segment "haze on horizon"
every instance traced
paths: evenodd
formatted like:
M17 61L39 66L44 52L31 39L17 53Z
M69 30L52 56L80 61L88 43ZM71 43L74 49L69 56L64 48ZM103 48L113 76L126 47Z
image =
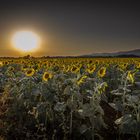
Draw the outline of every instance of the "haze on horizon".
M11 47L11 38L13 34L17 31L22 30L27 30L32 31L38 34L42 40L41 48L37 51L29 54L35 56L57 56L78 55L94 53L99 52L112 52L129 50L136 49L140 48L140 10L138 1L134 0L121 0L115 1L107 0L105 1L101 0L97 1L89 0L66 0L62 0L58 1L53 0L49 2L45 0L1 0L0 5L0 56L14 56L27 55L24 53L18 52Z

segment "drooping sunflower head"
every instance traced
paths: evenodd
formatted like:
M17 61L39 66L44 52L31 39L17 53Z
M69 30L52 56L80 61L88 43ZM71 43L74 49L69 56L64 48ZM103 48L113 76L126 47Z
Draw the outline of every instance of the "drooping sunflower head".
M43 80L46 81L47 81L53 77L53 75L51 73L47 72L46 71L43 75Z
M135 73L133 73L130 71L128 71L127 76L127 80L131 82L132 83L134 83L134 77Z
M77 84L79 85L85 82L85 79L89 78L85 75L81 77L77 80Z
M33 68L29 68L31 69L27 69L25 73L26 75L26 76L30 77L34 75L35 71Z
M100 77L101 78L105 76L106 72L106 67L101 67L98 72L98 77Z

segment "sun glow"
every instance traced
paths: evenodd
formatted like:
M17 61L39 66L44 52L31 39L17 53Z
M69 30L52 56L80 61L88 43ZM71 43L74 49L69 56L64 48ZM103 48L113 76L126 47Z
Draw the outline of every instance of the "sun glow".
M12 43L13 47L19 50L19 51L28 52L32 52L37 50L40 46L40 39L38 35L33 32L29 31L18 31L20 32L16 32L13 37L12 39Z

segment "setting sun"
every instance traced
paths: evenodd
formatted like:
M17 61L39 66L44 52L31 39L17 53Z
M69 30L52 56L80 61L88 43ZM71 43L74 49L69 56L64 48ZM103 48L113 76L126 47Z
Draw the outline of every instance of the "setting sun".
M26 52L35 51L39 48L40 44L40 39L38 35L33 32L29 31L18 31L20 32L16 32L13 37L12 39L12 43L15 48L21 51Z

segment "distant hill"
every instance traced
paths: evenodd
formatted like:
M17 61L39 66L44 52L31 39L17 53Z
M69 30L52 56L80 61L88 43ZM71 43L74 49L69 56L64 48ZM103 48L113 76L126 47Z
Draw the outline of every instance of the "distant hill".
M111 53L96 53L85 55L81 55L84 57L140 57L140 49L134 49L136 50L124 51L117 52Z
M140 49L134 49L136 50L124 51L117 52L111 53L95 53L83 55L75 56L49 56L35 57L29 55L21 57L20 56L18 57L0 57L1 58L8 59L12 58L13 59L23 58L27 59L31 58L29 59L40 58L48 58L46 59L53 58L72 58L87 57L125 57L123 58L128 57L140 57Z

